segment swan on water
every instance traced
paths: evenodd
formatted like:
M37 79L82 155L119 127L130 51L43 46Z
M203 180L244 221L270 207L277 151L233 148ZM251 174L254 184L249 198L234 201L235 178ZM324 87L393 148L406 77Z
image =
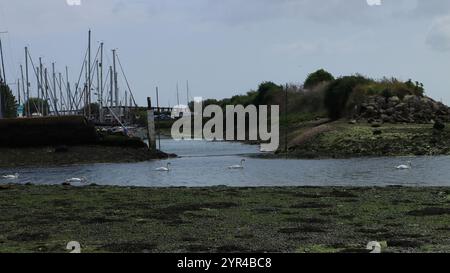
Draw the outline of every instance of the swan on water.
M242 169L244 168L243 164L245 161L245 159L242 159L240 165L237 165L229 166L228 169Z
M411 169L412 167L412 162L410 161L408 161L407 165L400 165L395 168L399 170Z
M2 176L2 178L7 179L17 179L19 178L19 174L17 173L13 174L15 175L6 175Z
M367 250L371 250L370 254L371 253L373 253L377 254L381 253L381 250L382 248L380 243L375 241L371 241L373 242L369 242L366 247Z
M81 247L80 243L75 241L72 241L68 243L66 247L67 250L71 250L70 254L71 253L81 253Z
M169 162L166 167L160 167L154 170L159 171L163 171L167 172L170 171L170 167L171 163Z
M82 177L80 178L74 178L66 179L65 182L68 183L85 183L87 182L87 178L86 177Z

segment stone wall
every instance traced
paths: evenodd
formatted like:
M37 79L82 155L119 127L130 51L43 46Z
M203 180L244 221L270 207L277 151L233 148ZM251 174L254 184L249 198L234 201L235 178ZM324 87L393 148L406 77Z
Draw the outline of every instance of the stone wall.
M425 96L421 97L412 95L407 95L402 99L396 96L388 98L381 96L370 96L366 101L355 108L355 112L353 114L353 118L359 120L363 119L369 122L378 121L376 122L403 123L423 123L448 122L450 121L450 108L442 103Z

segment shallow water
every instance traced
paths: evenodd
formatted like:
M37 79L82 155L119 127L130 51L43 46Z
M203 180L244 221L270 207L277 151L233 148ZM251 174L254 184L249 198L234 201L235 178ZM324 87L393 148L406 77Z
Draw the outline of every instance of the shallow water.
M164 187L169 186L184 186L191 187L223 185L232 186L380 186L394 185L415 186L450 186L450 157L446 156L426 157L398 157L318 160L272 159L260 159L247 156L259 153L259 146L254 146L237 143L194 141L183 141L179 142L167 139L161 141L162 149L167 152L179 154L180 158L167 160L136 163L100 164L37 168L0 169L0 175L17 173L21 176L16 180L10 180L0 179L0 183L16 182L14 183L59 184L72 177L86 177L89 183L95 183L101 185L144 186ZM246 159L244 170L229 170L227 166L239 164L242 158ZM410 160L413 165L412 169L400 171L395 169L396 165L404 164ZM167 161L171 163L171 172L158 172L154 170L159 167L166 166Z

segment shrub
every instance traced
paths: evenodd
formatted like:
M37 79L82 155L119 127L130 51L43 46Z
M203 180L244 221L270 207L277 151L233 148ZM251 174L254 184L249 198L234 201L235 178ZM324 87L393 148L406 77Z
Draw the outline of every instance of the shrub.
M17 107L15 99L11 90L8 85L2 82L0 82L0 101L1 105L0 109L2 110L2 113L0 113L0 117L2 116L6 118L11 118L16 117L17 111Z
M276 83L270 82L265 82L261 84L260 85L253 101L253 104L260 106L258 105L280 104L273 101L277 96L277 92L279 95L283 91L283 87L275 84Z
M355 75L353 76L348 76L342 77L332 82L328 87L325 92L324 100L324 104L328 112L329 117L332 119L337 119L341 118L344 112L349 98L353 91L356 86L373 82L373 81L367 78L360 75Z
M335 79L333 75L323 69L321 69L308 75L308 76L304 83L304 88L309 89L314 87L322 83L326 82L330 82L334 80Z
M290 92L288 100L288 112L293 113L313 113L317 114L326 112L324 106L324 101L325 91L330 83L322 83L309 90L300 90L296 92Z

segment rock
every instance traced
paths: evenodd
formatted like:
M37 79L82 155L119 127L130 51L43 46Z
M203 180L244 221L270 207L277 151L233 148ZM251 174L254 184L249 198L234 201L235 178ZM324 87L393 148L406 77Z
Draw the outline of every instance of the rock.
M57 153L64 153L68 152L68 147L66 146L59 146L55 148L54 152Z
M398 111L405 109L406 109L406 104L404 103L400 103L395 106L395 110Z
M366 111L371 114L374 113L375 113L375 107L371 105L370 105L366 107Z
M401 102L399 101L401 101L399 97L395 96L391 97L388 99L388 102L395 105L399 103Z
M390 116L383 114L381 116L382 121L385 122L391 122L392 120Z
M6 190L13 189L13 186L11 185L0 185L0 190Z
M373 123L371 126L371 127L376 128L377 128L381 127L381 124L379 123Z
M391 107L391 108L386 109L385 113L388 115L393 115L395 112L395 108Z
M436 121L434 124L433 128L439 131L443 131L445 129L445 125L444 123L440 121Z
M380 130L374 130L373 133L373 135L381 135L382 133L382 131Z

